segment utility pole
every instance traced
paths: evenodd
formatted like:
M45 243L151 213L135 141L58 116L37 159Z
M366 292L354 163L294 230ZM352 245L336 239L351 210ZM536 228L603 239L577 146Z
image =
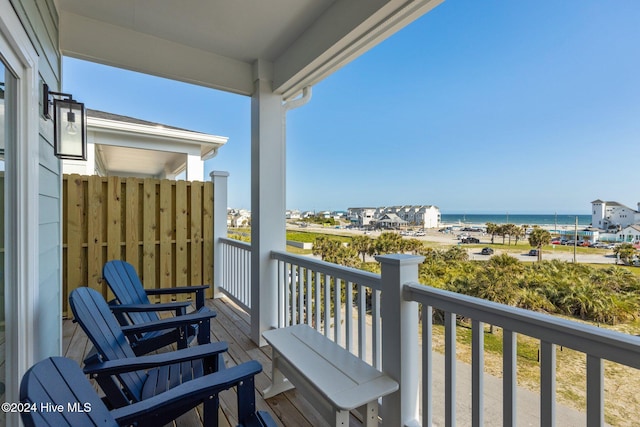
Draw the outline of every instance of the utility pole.
M578 237L577 230L578 222L578 218L576 215L575 219L574 238L574 252L573 256L574 260L573 259L574 265L577 261L576 262L577 235Z

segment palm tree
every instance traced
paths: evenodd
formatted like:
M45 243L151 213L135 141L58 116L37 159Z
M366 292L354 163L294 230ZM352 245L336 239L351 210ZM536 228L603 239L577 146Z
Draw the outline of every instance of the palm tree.
M352 242L351 240L350 246L358 252L362 257L362 262L365 262L365 257L370 251L373 244L374 243L372 239L364 235L361 235L352 237Z
M617 259L621 260L624 264L630 264L633 257L636 253L636 250L631 243L623 243L617 246L613 249L614 255L616 253Z
M390 232L384 232L376 239L374 245L376 254L384 254L402 252L404 243L402 237L398 234Z
M542 252L541 250L543 245L548 245L551 240L551 236L549 232L537 226L535 226L529 236L529 244L533 247L537 248L537 257L538 261L542 261Z
M498 228L497 224L489 222L487 222L486 225L486 229L487 233L491 235L491 244L494 244L494 238L497 233L498 229Z

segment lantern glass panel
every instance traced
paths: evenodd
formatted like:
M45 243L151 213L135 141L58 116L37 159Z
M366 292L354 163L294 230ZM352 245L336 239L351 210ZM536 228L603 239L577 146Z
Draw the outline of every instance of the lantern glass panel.
M55 134L55 155L61 158L86 160L85 131L85 113L84 104L69 100L54 100L54 121L56 125Z

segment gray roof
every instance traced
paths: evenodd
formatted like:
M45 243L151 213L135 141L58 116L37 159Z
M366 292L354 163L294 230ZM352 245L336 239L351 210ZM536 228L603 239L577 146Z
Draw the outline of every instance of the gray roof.
M144 120L122 115L115 114L91 109L87 109L87 117L91 117L101 119L121 122L135 124L157 127L161 127L170 129L189 132L199 134L206 135L206 133L200 132L172 126L154 122Z

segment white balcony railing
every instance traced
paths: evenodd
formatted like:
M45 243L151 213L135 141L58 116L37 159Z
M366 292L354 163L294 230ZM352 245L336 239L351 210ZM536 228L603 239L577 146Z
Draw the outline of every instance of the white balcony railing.
M251 245L248 243L223 237L218 239L219 243L217 250L221 251L220 264L220 282L217 286L218 290L225 294L249 313L251 310Z
M433 370L431 353L432 333L432 309L439 309L445 313L445 426L455 425L456 413L456 370L456 315L472 320L472 426L483 426L484 331L484 323L503 328L503 426L514 426L518 417L516 407L516 334L522 334L540 340L540 426L552 426L556 425L556 346L571 348L586 355L586 422L588 427L604 425L604 388L603 359L640 369L640 338L552 316L429 287L415 282L403 285L403 298L422 304L422 397L422 425L432 426L432 374Z
M413 419L425 426L432 426L433 378L432 353L432 313L434 309L444 312L445 326L445 368L444 413L445 425L454 427L456 420L456 316L472 320L472 362L471 419L474 426L484 425L484 324L503 328L503 376L502 385L503 426L515 426L518 415L516 403L516 335L521 334L540 340L540 425L551 426L556 425L556 346L562 346L584 353L586 357L587 426L604 426L604 386L603 359L640 370L640 338L555 317L429 287L416 282L418 257L408 265L388 266L389 257L381 257L383 273L379 275L284 252L274 251L271 257L278 265L278 301L279 327L307 323L369 363L391 375L402 385L396 402L388 398L383 401L381 413L389 419L400 417L407 426ZM250 245L236 240L220 239L224 263L224 293L245 306L250 306ZM421 336L417 333L419 306L422 310ZM383 364L382 342L383 334L388 351ZM415 269L407 278L406 269ZM401 296L394 303L393 293ZM381 312L388 313L382 322ZM387 300L381 297L384 290ZM420 394L423 401L418 405Z
M357 269L345 267L308 257L298 256L283 252L274 251L271 258L278 262L278 300L279 328L302 323L310 325L354 354L376 367L381 368L381 326L380 307L381 279L379 275Z

